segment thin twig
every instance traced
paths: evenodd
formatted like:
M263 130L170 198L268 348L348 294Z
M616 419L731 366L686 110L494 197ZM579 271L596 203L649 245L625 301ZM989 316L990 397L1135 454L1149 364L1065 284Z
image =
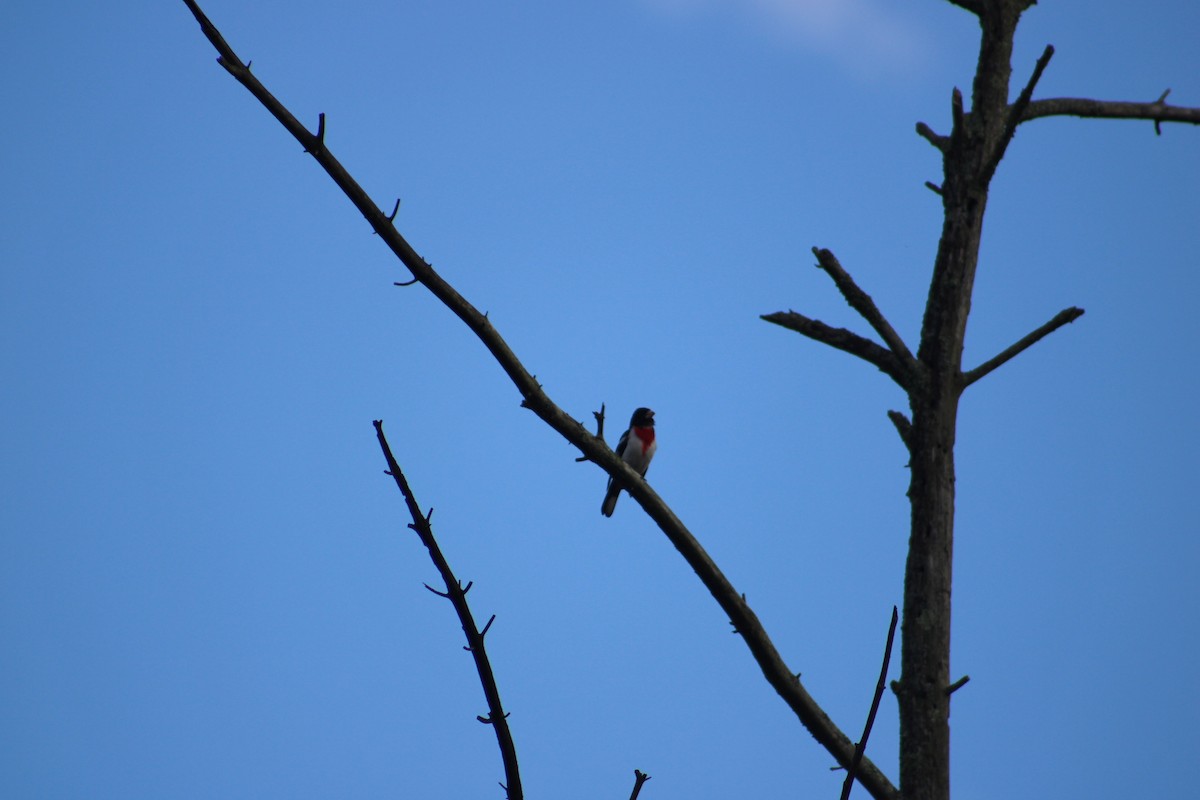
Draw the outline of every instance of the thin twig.
M601 408L598 412L592 412L596 422L596 437L603 441L604 437L605 405L603 402ZM575 459L576 462L591 461L590 457L585 454Z
M848 770L842 789L841 800L848 800L854 781L857 769L862 758L878 709L884 689L898 620L898 609L894 605L889 628L880 674L862 736L856 747L854 758Z
M446 586L445 594L425 585L434 594L450 599L459 618L468 643L465 648L472 654L489 709L489 715L477 717L483 723L493 725L504 765L509 800L522 800L523 794L516 751L507 720L508 714L503 710L494 674L485 648L484 637L496 618L494 614L482 631L478 629L466 598L466 590L455 576L433 535L428 516L422 514L418 503L392 452L384 433L381 420L375 420L374 425L388 468L403 496L413 521L409 527L415 531L427 549Z
M1053 318L994 357L963 374L961 380L961 385L964 389L988 374L1057 329L1074 321L1084 314L1084 310L1077 307L1071 307L1060 312Z

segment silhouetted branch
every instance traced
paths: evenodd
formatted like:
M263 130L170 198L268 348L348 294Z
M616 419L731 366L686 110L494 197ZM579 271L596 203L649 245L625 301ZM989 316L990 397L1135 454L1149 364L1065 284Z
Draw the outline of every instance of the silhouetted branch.
M946 688L946 694L950 695L962 688L970 679L970 675L965 675Z
M909 377L900 360L894 353L878 344L843 328L836 328L793 311L772 313L759 317L764 320L796 332L835 348L859 357L874 365L890 377L903 388L909 386Z
M957 87L952 88L952 136L961 134L964 120L964 105L962 91Z
M898 609L894 605L887 637L881 670L862 736L856 747L854 759L847 772L842 791L841 800L848 800L854 781L857 768L865 749L878 709L884 689L898 620Z
M1032 75L1015 102L1010 106L1001 137L994 147L987 168L987 174L991 174L997 167L1014 135L1023 116L1031 101L1032 95L1044 71L1055 51L1052 45L1047 45L1035 65Z
M637 800L643 785L646 781L650 779L649 775L635 769L635 783L629 800Z
M935 133L925 122L918 122L916 125L916 132L921 136L927 140L940 151L945 152L949 145L949 138Z
M602 441L604 437L605 405L603 402L600 411L596 412L592 412L596 423L596 437ZM586 454L575 459L576 462L580 462L589 461L590 459Z
M468 643L465 648L472 654L489 709L487 717L476 717L481 721L494 727L505 770L509 800L522 800L523 793L515 747L507 721L508 714L503 710L493 671L485 649L484 636L496 618L494 614L482 631L478 629L465 596L471 585L464 589L453 573L434 536L429 521L431 515L422 515L416 499L392 452L384 434L381 419L373 422L388 468L388 472L394 479L403 496L413 521L408 527L415 531L427 549L446 586L445 594L425 585L433 593L450 600L459 618Z
M862 290L844 269L834 254L830 250L813 247L813 252L818 260L818 264L831 278L850 306L866 319L900 361L901 366L907 370L915 370L917 365L912 353L875 304L871 297Z
M912 445L911 440L912 424L905 414L899 411L893 410L888 410L887 415L892 422L906 447L911 451Z
M485 316L466 300L417 253L326 147L309 148L315 138L238 60L236 55L193 0L183 0L200 23L202 30L222 56L218 60L306 148L371 225L373 229L416 278L470 328L509 377L522 397L521 403L622 485L678 550L740 632L765 677L806 728L839 764L849 766L855 746L801 685L778 652L758 618L685 525L636 471L623 462L603 440L593 435L552 401ZM898 800L898 791L883 773L866 758L861 764L859 781L877 800ZM871 343L880 352L894 358L888 350Z
M1079 98L1054 98L1031 101L1019 121L1024 122L1039 118L1053 116L1073 116L1083 118L1138 119L1154 121L1157 134L1161 132L1161 122L1173 122L1200 125L1200 108L1176 106L1165 104L1168 89L1156 101L1147 103L1116 101L1107 101Z
M961 385L964 389L1005 363L1049 334L1061 327L1074 321L1084 314L1084 310L1076 307L1072 307L1059 312L1056 316L997 355L975 368L963 374L961 381Z

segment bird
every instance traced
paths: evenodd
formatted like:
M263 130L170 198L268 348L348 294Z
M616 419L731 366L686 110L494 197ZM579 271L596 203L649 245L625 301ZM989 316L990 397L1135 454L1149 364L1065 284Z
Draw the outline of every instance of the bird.
M626 463L644 477L656 450L654 411L641 407L635 410L631 418L629 429L621 435L615 453ZM619 494L624 486L610 477L601 510L605 517L612 517Z

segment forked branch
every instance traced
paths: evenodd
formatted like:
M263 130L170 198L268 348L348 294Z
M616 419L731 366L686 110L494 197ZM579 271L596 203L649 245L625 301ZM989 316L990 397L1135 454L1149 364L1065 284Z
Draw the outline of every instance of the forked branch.
M649 775L640 771L635 769L635 784L631 793L630 800L637 800L641 790L646 781L650 779Z
M523 794L516 751L507 719L507 713L503 710L494 674L485 647L485 636L495 618L494 614L482 630L478 628L466 598L470 583L465 589L454 574L433 534L430 522L432 511L427 515L422 512L414 494L392 452L384 433L381 419L373 423L390 474L394 479L403 496L412 520L409 527L415 531L426 548L446 587L446 592L440 592L426 585L434 593L450 600L460 621L467 640L466 649L472 654L489 709L489 715L477 717L480 721L491 725L495 731L506 774L505 786L509 800L522 800Z
M862 316L880 336L891 351L895 354L906 371L916 370L917 363L910 350L875 304L871 297L862 290L845 270L831 251L814 247L813 252L818 260L818 265L831 277L849 305Z
M868 361L886 374L902 387L907 388L909 381L909 372L894 353L874 342L844 328L834 328L820 321L812 319L794 311L787 311L761 315L761 319L799 333L810 338Z

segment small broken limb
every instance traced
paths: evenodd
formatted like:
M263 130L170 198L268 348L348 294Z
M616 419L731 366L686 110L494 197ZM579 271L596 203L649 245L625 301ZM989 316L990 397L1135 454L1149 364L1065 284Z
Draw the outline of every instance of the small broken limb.
M924 138L940 151L944 152L948 149L950 138L935 133L925 122L917 122L916 129L917 134Z
M605 404L602 402L601 410L592 412L597 427L595 436L603 441L604 437ZM592 460L586 454L575 459L577 463Z
M970 681L970 675L964 675L964 676L948 686L946 689L947 696L951 695Z
M1170 93L1171 89L1167 87L1154 104L1154 105L1163 106L1167 97ZM1160 136L1162 135L1161 126L1162 119L1156 118L1154 120L1154 126L1156 135ZM250 66L247 63L247 68Z
M486 725L491 725L495 723L495 722L491 714L485 717L477 715L477 720ZM506 719L511 715L508 713L503 714L503 719Z
M911 450L911 442L912 424L909 420L906 415L899 411L893 410L889 410L886 416L891 420L904 444Z
M318 128L317 132L313 138L314 147L310 146L305 147L304 152L314 155L324 150L325 126L325 113L320 111L319 115Z
M635 770L635 784L630 797L630 800L637 800L638 796L644 783L649 780L651 776L636 769Z

